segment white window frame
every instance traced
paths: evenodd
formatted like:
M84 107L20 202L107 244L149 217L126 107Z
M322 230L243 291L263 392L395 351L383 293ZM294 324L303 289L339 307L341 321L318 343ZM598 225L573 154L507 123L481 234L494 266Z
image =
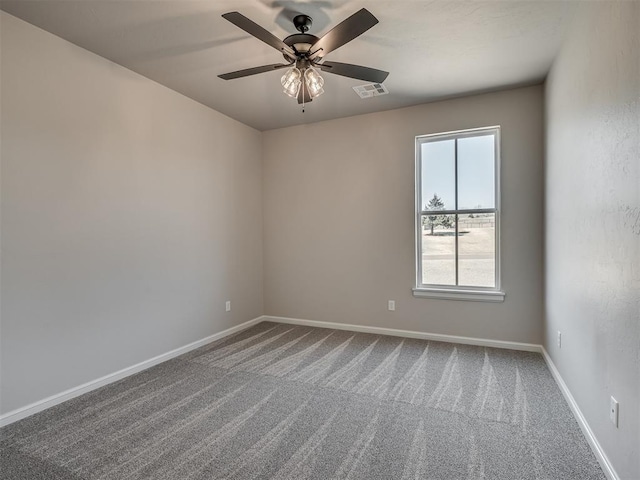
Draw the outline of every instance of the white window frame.
M415 223L416 241L415 245L416 279L413 295L419 297L494 302L502 302L505 296L501 284L500 221L500 158L500 126L486 127L432 134L416 136L415 141ZM495 142L494 192L495 196L495 208L485 209L458 209L438 211L441 215L450 214L495 213L495 287L471 287L454 285L422 284L422 216L434 212L423 210L422 199L422 163L421 159L422 145L430 142L448 140L454 140L482 135L483 134L493 134ZM457 192L457 157L456 159L455 187ZM456 247L456 271L458 267L458 251ZM458 239L456 234L456 244Z

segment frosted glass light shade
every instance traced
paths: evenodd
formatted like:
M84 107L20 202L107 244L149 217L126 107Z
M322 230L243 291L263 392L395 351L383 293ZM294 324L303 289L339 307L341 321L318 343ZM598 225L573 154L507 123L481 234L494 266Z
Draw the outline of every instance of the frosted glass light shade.
M323 87L324 83L324 80L314 68L310 67L306 69L304 76L305 76L305 81L309 94L311 98L315 98L324 93Z
M281 83L283 87L283 92L289 96L294 98L297 97L300 86L302 83L301 79L302 75L299 69L295 67L291 67L281 78Z

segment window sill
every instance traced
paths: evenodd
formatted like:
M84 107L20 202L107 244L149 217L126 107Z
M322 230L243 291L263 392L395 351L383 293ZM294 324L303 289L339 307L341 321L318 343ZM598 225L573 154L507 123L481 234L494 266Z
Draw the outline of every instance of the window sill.
M431 288L413 288L413 296L421 298L431 298L466 301L493 302L503 302L505 297L505 293L501 291L464 290L443 289Z

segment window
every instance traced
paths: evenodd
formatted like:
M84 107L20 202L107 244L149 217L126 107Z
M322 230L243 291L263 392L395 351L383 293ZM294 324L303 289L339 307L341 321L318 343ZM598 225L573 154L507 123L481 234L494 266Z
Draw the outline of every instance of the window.
M468 300L502 301L504 297L500 283L499 227L500 223L499 196L499 159L500 127L490 127L477 129L416 137L416 260L417 280L413 295L418 296Z

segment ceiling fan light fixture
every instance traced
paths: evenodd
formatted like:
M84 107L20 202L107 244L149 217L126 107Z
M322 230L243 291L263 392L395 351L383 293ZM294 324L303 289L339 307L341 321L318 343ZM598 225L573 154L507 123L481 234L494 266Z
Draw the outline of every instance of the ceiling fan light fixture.
M291 67L281 78L281 83L283 87L283 92L289 96L294 98L297 97L300 87L302 83L302 75L299 69L295 67Z
M315 98L321 95L324 91L323 87L324 83L324 79L320 75L313 67L308 67L305 72L305 83L311 98Z

